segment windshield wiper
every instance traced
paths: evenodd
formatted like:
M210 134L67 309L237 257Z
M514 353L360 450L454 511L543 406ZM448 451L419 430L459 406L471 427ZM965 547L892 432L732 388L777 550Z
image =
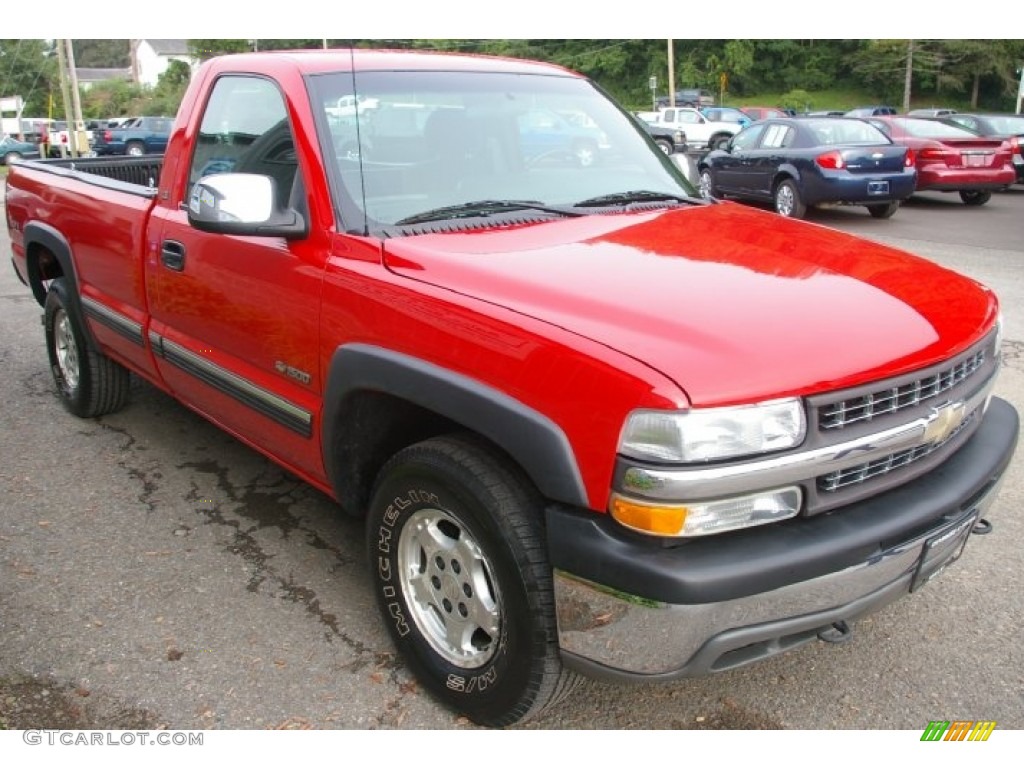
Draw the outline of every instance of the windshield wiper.
M630 191L609 194L586 199L574 204L575 208L586 207L599 207L619 205L623 206L635 203L661 201L670 201L690 203L701 202L696 198L683 196L665 192L659 192L647 190L634 190Z
M564 208L545 205L539 201L523 200L481 200L456 205L441 207L410 216L395 222L396 226L411 225L433 221L454 218L486 217L498 213L520 210L533 210L551 213L561 216L572 217L585 215L580 212Z

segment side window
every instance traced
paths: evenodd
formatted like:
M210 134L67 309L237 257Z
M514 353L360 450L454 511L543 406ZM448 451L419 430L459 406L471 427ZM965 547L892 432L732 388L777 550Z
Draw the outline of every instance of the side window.
M742 151L755 149L759 139L765 128L764 124L756 124L747 129L740 132L732 139L732 149Z
M248 173L269 176L275 180L278 204L287 207L297 175L297 160L293 138L283 98L275 85L266 79L250 76L227 76L219 79L215 85L204 113L189 172L189 182L185 199L189 199L191 188L201 177L217 173Z
M791 126L780 124L773 124L768 127L762 144L762 148L773 149L788 147L792 141L794 132Z

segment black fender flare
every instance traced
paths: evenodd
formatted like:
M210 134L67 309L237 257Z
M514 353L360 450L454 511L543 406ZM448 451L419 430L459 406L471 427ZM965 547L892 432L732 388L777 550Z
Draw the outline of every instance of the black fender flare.
M82 330L91 345L98 347L89 326L85 321L85 316L80 299L79 282L70 244L61 232L50 225L39 221L31 221L23 227L23 243L27 255L34 245L39 245L51 253L57 261L68 285L69 309L74 315L74 319ZM46 300L46 291L36 261L27 258L26 267L29 285L38 304L44 307Z
M415 357L369 344L354 343L340 346L332 356L325 388L321 439L329 477L333 486L338 489L337 471L330 459L330 448L334 443L336 427L347 397L357 391L377 391L410 402L459 424L487 438L515 460L546 498L581 507L589 506L583 481L569 440L560 427L548 417L487 384Z

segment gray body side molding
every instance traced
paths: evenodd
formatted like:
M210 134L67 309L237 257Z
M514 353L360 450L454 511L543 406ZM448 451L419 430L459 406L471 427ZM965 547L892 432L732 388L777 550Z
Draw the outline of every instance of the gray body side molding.
M335 425L348 395L361 390L380 392L408 401L460 424L486 437L505 451L523 468L543 495L549 499L581 507L588 507L586 491L568 438L555 422L511 397L471 378L416 358L379 347L361 344L339 346L332 358L326 387L322 437L326 457L333 442Z

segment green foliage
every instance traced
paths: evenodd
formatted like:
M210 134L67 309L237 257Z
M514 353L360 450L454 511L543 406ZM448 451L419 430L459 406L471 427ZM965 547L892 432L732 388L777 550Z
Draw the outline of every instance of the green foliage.
M783 105L802 110L852 107L860 103L902 103L909 40L796 40L786 39L718 40L673 40L676 89L703 87L718 95L720 75L728 75L727 102ZM649 77L657 76L659 96L668 93L667 40L584 39L580 40L526 39L499 40L443 39L327 39L328 48L350 47L453 51L535 59L563 66L589 76L628 109L650 109ZM1018 77L1015 70L1024 60L1024 40L913 40L912 104L945 105L1005 110L1014 106ZM0 96L21 95L30 103L25 114L46 115L50 93L59 106L59 84L51 42L41 40L0 40ZM83 109L89 117L106 117L124 113L174 114L188 81L184 67L173 65L154 89L145 91L129 84L102 84L83 94ZM189 51L199 60L230 53L324 47L323 39L189 39ZM75 40L77 66L127 66L128 40Z
M75 39L73 43L76 67L89 68L127 68L131 65L130 52L130 41L126 39L113 39L103 40Z
M137 85L121 80L114 80L95 84L83 93L81 99L83 115L84 119L104 119L133 114L138 114L135 107L142 104L144 100L143 90Z
M792 109L798 112L810 111L816 108L810 93L802 89L793 89L783 94L777 105L784 108Z

